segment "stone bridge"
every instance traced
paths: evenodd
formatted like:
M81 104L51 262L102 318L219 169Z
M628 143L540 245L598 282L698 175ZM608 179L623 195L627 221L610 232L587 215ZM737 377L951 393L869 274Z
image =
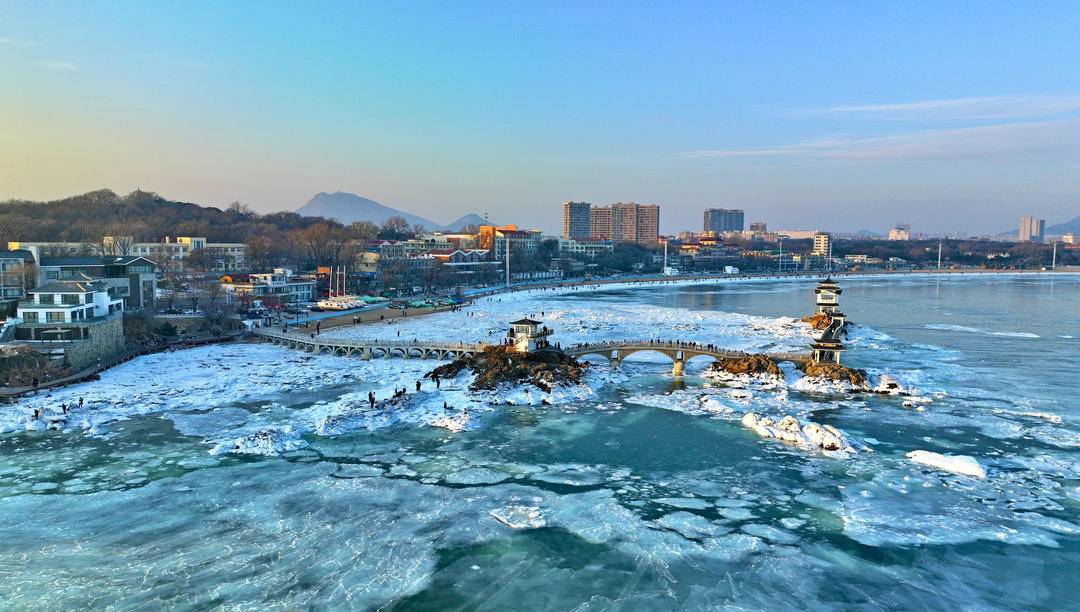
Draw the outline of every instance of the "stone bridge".
M676 376L682 376L686 361L701 356L709 357L715 360L726 358L742 358L750 356L750 353L725 349L711 345L689 342L654 340L620 341L597 343L587 343L570 346L563 349L566 353L576 357L594 355L606 358L614 368L622 360L633 354L641 352L653 352L665 355L673 362L672 374ZM800 365L810 360L810 353L762 353L775 362L792 362Z
M491 345L484 343L459 343L424 341L349 340L319 336L311 337L310 333L291 333L264 328L255 330L255 334L275 344L312 353L369 359L390 358L450 360L479 353ZM638 352L653 352L665 355L673 362L672 375L682 376L686 361L702 356L714 359L747 357L752 354L693 342L643 340L577 344L563 348L564 352L575 357L595 355L605 359L615 368L624 359ZM763 353L775 362L786 361L801 364L811 359L810 353Z
M255 334L275 344L316 354L324 354L349 357L359 357L363 359L384 358L405 358L451 360L464 356L471 356L481 351L489 345L482 343L462 343L423 341L373 340L367 339L351 340L300 333L284 332L265 328L255 330Z

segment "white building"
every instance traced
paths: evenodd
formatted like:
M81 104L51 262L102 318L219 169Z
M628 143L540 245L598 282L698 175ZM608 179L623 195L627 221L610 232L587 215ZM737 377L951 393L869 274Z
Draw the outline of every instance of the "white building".
M911 238L910 226L903 224L898 224L888 230L887 240L892 241L909 241Z
M81 282L58 281L48 283L30 291L30 299L19 304L16 315L26 323L75 323L106 316L123 311L123 299L110 294L108 283L100 281L91 283Z
M137 242L130 236L104 236L100 243L84 242L35 242L13 241L8 243L8 250L29 250L39 262L43 256L61 257L84 256L140 256L162 264L170 261L183 262L192 253L204 250L209 257L209 271L223 272L247 269L245 243L213 243L202 237L167 237L161 242Z
M613 242L607 240L583 238L573 239L562 238L558 240L558 248L560 255L579 255L591 259L603 254L612 252L614 247Z
M311 302L314 296L316 281L296 278L290 269L277 268L271 273L263 273L244 275L225 275L220 278L221 285L230 299L242 295L246 295L256 299L275 298L284 303Z
M798 229L794 230L776 230L775 235L794 240L809 239L813 239L819 232L818 230L801 230Z
M541 327L541 322L525 318L511 323L511 329L508 334L509 342L516 352L529 353L549 346L548 338L553 332L545 326Z
M1076 236L1072 233L1067 233L1062 236L1062 242L1066 244L1077 244Z

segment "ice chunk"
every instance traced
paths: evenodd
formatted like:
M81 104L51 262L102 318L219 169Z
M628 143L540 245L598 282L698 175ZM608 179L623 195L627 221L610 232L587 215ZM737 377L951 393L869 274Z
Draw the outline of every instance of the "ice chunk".
M970 456L956 455L946 455L924 450L916 450L906 454L907 458L914 462L946 471L978 478L986 478L985 468L976 460Z
M546 523L538 507L534 506L512 505L490 511L490 515L498 521L514 529L535 528L544 527Z
M216 455L230 453L268 455L276 455L306 447L307 443L290 426L282 429L271 429L263 430L237 438L233 441L218 443L209 453Z

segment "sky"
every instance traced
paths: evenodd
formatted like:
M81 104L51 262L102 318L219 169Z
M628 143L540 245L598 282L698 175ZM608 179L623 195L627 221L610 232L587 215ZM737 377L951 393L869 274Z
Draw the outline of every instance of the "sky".
M493 220L558 232L563 201L659 203L662 231L700 229L704 207L743 208L748 221L766 221L772 229L885 230L896 222L909 222L915 232L991 233L1015 227L1020 214L1035 214L1053 224L1080 214L1080 2L667 2L244 2L64 2L0 0L0 198L52 199L103 188L125 193L140 187L173 199L223 207L238 200L262 212L296 209L318 192L349 191L445 223L467 212L488 213Z

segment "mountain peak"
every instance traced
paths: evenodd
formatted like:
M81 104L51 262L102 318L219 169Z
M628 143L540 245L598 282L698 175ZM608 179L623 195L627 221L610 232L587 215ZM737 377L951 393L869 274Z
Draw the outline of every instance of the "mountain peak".
M386 206L374 200L351 193L338 191L333 193L319 192L295 212L303 216L319 216L336 220L346 225L358 221L367 221L380 225L384 224L390 217L401 216L411 225L420 225L427 230L434 230L440 228L438 224L427 219Z

